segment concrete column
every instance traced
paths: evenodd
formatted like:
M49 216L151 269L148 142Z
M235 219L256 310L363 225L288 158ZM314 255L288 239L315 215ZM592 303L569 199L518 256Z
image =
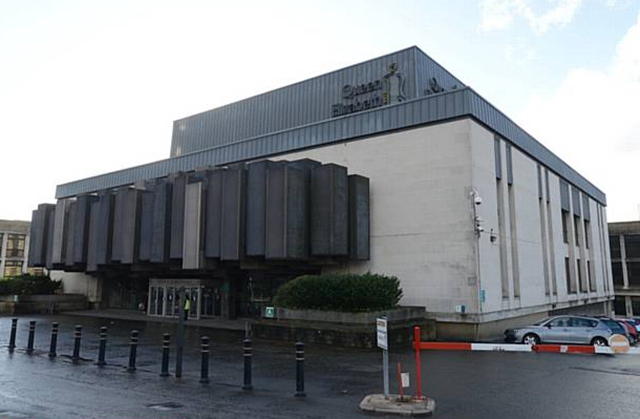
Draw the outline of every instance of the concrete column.
M2 241L0 253L0 278L4 277L4 273L6 257L6 252L8 237L8 233L3 231L2 236Z
M626 259L626 250L624 238L624 235L620 234L619 239L620 243L621 261L623 277L623 286L626 290L629 286L629 282L627 266Z
M22 272L23 274L27 273L28 265L28 252L30 241L30 236L28 233L26 236L25 234L24 252L23 261Z
M236 319L236 295L234 285L230 278L225 278L222 287L220 288L221 292L221 317L225 319Z

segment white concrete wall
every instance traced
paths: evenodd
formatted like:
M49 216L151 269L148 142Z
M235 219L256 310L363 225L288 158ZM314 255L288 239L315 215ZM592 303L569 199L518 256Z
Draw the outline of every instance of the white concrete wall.
M598 222L598 204L590 199L593 259L589 250L582 253L593 262L598 291L575 295L566 293L564 259L569 253L562 236L559 178L549 171L549 209L546 205L545 167L541 165L543 208L541 212L538 188L538 162L511 146L513 179L512 190L514 211L510 211L507 175L506 141L501 139L504 224L500 229L498 213L499 203L495 169L494 134L474 121L467 119L284 155L277 158L292 160L305 158L347 166L350 172L371 178L371 261L357 263L353 262L327 269L382 273L397 276L401 281L404 293L402 305L422 305L440 321L473 322L494 322L519 316L544 315L551 310L605 301L612 293L611 279L607 240L605 219L601 227ZM477 237L474 233L474 212L482 218L484 231ZM507 292L503 297L501 269L506 272ZM455 305L466 305L468 315L455 313ZM500 243L505 245L504 264L501 268ZM474 205L474 193L482 198L482 205ZM554 275L558 292L555 296L552 284ZM548 255L546 276L543 251ZM547 238L543 246L542 227Z
M470 193L471 178L470 119L432 126L284 155L278 158L291 160L309 158L325 163L334 163L346 166L350 172L370 178L371 208L371 260L363 263L352 263L335 269L362 272L368 271L397 276L401 281L404 294L401 304L426 306L429 312L442 316L460 317L452 314L456 305L466 305L469 311L477 305L476 274L472 212Z
M102 296L102 281L99 279L81 272L50 271L50 278L56 280L62 280L63 288L63 293L74 294L82 294L87 296L88 301L92 303L101 302Z

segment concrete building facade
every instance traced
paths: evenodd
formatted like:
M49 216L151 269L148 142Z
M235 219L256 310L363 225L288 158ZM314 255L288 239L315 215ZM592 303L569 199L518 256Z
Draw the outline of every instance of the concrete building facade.
M615 301L614 308L617 315L628 317L640 317L640 221L634 221L630 222L616 222L608 224L611 255L612 271L615 294Z
M489 338L506 327L556 312L609 313L613 294L604 194L471 89L417 48L413 47L175 122L169 159L57 186L57 204L43 204L33 213L39 234L33 246L34 263L90 274L101 281L127 283L142 279L149 286L145 297L150 315L174 314L176 287L168 284L185 279L197 281L190 294L200 312L210 315L247 315L261 307L244 303L267 303L278 285L298 274L333 271L374 272L398 276L404 290L403 305L424 306L429 316L437 319L439 336Z
M28 264L27 260L30 235L29 233L30 225L29 221L6 220L0 220L0 278L8 278L22 275L28 271Z

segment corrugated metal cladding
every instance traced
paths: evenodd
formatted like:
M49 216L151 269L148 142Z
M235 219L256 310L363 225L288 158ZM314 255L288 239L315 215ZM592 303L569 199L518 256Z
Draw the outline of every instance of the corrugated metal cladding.
M218 108L175 121L173 127L171 150L171 157L194 152L246 139L317 122L332 118L332 105L344 103L343 94L343 86L365 85L371 82L382 81L385 75L389 73L389 63L397 63L397 72L402 74L405 82L404 95L407 101L423 95L434 84L430 79L435 79L437 93L438 87L448 90L454 87L461 88L463 84L416 47L403 50L256 96ZM368 98L370 93L359 95Z
M484 124L505 140L533 158L605 206L605 194L584 178L469 87L461 87L462 83L417 48L414 47L404 50L216 109L186 118L175 122L172 155L181 154L172 158L57 186L56 197L61 198L131 184L140 180L164 177L173 172L194 170L199 167L223 165L281 154L310 147L318 146L461 117L472 117ZM345 84L366 83L377 80L387 74L389 62L395 62L405 77L405 101L331 118L331 104L343 103L342 88ZM442 88L444 92L432 93Z

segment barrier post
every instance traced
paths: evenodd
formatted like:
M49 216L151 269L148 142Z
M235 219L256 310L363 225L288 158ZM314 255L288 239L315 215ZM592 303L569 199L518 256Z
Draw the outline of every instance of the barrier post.
M107 328L106 326L102 326L100 330L99 347L99 351L97 365L101 367L105 365L106 365L105 356L106 350L107 332Z
M163 341L162 350L163 348L161 371L160 376L165 377L169 376L168 368L169 362L170 340L170 333L163 333Z
M136 371L136 358L139 333L136 329L131 332L130 349L129 362L128 367L126 371L132 373Z
M27 346L26 353L30 355L32 354L34 349L34 345L35 329L36 321L32 320L29 323L29 329Z
M208 375L209 371L209 337L203 336L201 339L201 374L200 383L207 384L209 383L209 379Z
M49 352L48 354L49 358L53 358L56 357L57 338L59 326L59 322L53 322L52 324L52 328L50 344Z
M295 344L296 350L296 391L294 395L296 397L306 397L304 389L304 342L298 342Z
M74 337L74 346L72 358L73 361L76 362L80 359L80 348L82 332L82 327L81 325L77 325L75 326Z
M419 326L414 326L414 346L415 352L416 374L416 388L417 392L416 397L418 399L422 399L422 391L421 368L421 357L420 352L421 334L421 330Z
M244 381L242 389L249 391L253 389L252 382L252 351L251 340L247 337L243 342L244 369Z
M13 317L11 325L10 338L8 349L11 354L14 350L16 345L15 344L16 340L17 326L18 319Z

